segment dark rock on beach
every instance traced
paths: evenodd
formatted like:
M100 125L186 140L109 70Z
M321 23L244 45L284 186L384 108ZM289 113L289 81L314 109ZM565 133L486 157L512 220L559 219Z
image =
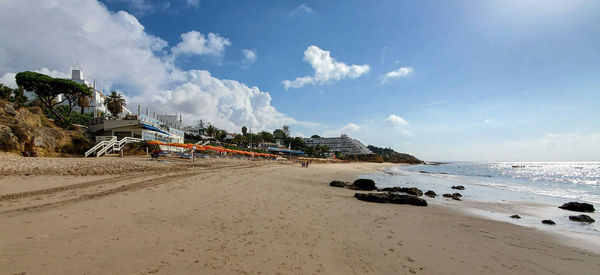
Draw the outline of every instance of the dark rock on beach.
M555 225L555 222L551 220L547 219L549 220L544 220L540 221L544 224L553 225Z
M340 181L335 180L331 182L330 181L330 186L333 187L346 187L347 185L347 183Z
M437 195L434 191L430 190L424 193L424 194L429 197L433 198L437 196Z
M423 194L423 192L419 189L415 187L405 188L407 187L389 187L381 189L381 191L394 192L401 192L417 196L422 196Z
M512 217L510 218L516 219L520 219L522 218L518 215L513 215L509 217Z
M583 215L573 216L569 216L569 219L573 221L589 223L594 223L595 221L594 219L587 215L585 215L581 214Z
M587 212L591 213L595 211L594 207L592 204L586 203L572 202L568 202L559 207L560 208L566 210L574 211L579 212Z
M355 193L355 197L359 200L371 202L383 203L404 204L408 204L418 206L427 206L427 202L423 199L416 197L418 196L400 194L396 193Z
M461 199L459 199L463 196L459 193L455 193L451 194L446 193L448 194L444 194L441 196L448 198L453 198L451 199L461 201Z
M376 190L375 183L372 179L358 179L354 181L352 185L360 190L370 191L372 190Z
M463 190L466 188L464 186L460 185L456 186L453 186L450 188L454 189L459 190Z

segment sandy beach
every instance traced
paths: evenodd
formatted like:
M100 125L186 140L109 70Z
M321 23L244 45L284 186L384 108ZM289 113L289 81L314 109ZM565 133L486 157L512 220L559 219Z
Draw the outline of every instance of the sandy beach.
M444 205L432 204L426 207L369 203L356 200L352 190L328 187L331 180L353 181L357 175L370 173L393 164L356 163L340 164L313 164L307 169L291 162L257 161L229 159L200 159L193 163L181 160L157 162L146 157L60 158L24 158L5 154L0 157L0 274L327 274L596 274L600 268L600 256L592 251L566 245L558 236L533 229L473 216Z

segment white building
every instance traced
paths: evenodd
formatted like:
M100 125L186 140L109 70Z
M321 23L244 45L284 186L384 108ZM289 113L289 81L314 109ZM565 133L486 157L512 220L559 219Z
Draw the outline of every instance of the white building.
M335 152L339 152L345 154L373 154L370 150L358 140L350 138L346 135L342 133L341 137L321 138L305 138L304 140L307 146L325 145L325 146L329 147L330 151Z

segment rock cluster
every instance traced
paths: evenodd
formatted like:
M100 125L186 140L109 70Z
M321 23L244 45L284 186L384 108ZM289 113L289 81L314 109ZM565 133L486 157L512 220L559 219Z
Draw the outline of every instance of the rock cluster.
M347 183L341 181L335 180L331 182L330 181L330 186L333 187L346 187L347 185Z
M569 219L573 221L589 223L594 223L595 221L594 219L587 215L585 215L581 214L583 215L573 216L569 216Z
M588 203L570 202L569 202L558 207L565 210L575 211L578 212L586 212L593 213L595 210L593 205Z
M555 222L549 219L545 220L540 221L544 224L553 225L557 224Z
M422 190L419 189L415 187L409 187L411 188L403 187L390 187L386 188L380 189L381 191L394 192L401 192L417 196L422 196L423 194Z
M375 182L371 179L358 179L354 181L352 185L360 190L370 191L372 190L376 190Z
M456 200L460 201L462 196L460 193L455 193L451 194L447 193L448 194L444 194L441 196L448 198L453 198L451 199Z
M371 202L383 203L404 204L408 204L418 206L427 206L427 202L425 200L413 195L409 195L394 193L355 193L355 197L359 200Z
M336 180L330 182L330 186L332 187L349 188L347 189L369 191L376 190L375 183L373 180L369 179L357 179L351 184L347 183L349 182L344 182Z
M510 217L514 219L521 219L521 217L520 216L515 214L516 215L511 215Z
M454 186L450 187L453 189L460 190L465 190L465 187L461 185L457 185L459 186Z
M437 196L437 195L434 191L430 190L424 193L424 194L429 197L433 198Z

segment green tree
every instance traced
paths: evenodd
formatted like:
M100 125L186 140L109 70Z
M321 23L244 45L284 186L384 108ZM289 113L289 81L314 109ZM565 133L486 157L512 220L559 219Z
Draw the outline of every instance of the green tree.
M274 141L274 139L273 134L270 133L266 131L261 131L259 134L261 138L262 141L265 142L273 143Z
M12 97L13 89L0 83L0 98L9 101Z
M216 138L217 140L222 142L225 141L226 135L227 137L227 132L224 130L218 130L216 134Z
M282 139L286 137L285 132L281 129L277 129L273 131L273 135L274 139Z
M127 106L125 100L122 96L122 95L113 90L110 95L106 98L104 104L108 110L111 114L111 115L116 117L123 111L124 107L126 107Z
M306 146L306 145L303 139L299 137L296 137L291 140L291 149L296 150L303 150Z
M56 101L57 96L62 92L57 90L55 85L53 85L54 79L49 76L35 72L25 71L16 74L15 79L18 86L28 91L34 92L37 96L40 102L52 112L56 118L61 122L65 120L63 116L57 111L56 112L55 106L63 102Z
M20 90L15 92L15 99L17 103L26 101L22 88L23 89L34 92L42 104L49 109L60 122L64 123L69 121L72 110L78 98L83 95L91 95L91 88L68 79L56 79L46 75L28 71L18 73L15 77L15 79ZM55 109L56 106L65 101L66 100L69 106L66 117ZM61 94L65 97L62 101L57 101L56 98Z
M216 138L216 134L218 130L216 127L211 124L209 124L206 128L206 134L210 137Z
M20 107L24 105L26 103L27 99L24 93L24 90L20 87L13 89L0 83L0 98L8 101L13 102L18 106Z
M12 101L17 104L17 106L21 107L24 106L27 101L27 97L25 95L23 88L19 87L17 89L13 89L13 94Z
M322 138L318 135L312 135L311 138Z
M52 83L55 89L61 91L61 93L64 97L68 104L68 110L67 108L66 119L68 123L71 118L72 111L77 102L80 97L87 96L91 96L91 90L88 86L80 84L69 79L55 79Z
M241 129L243 135L245 136L247 134L248 130L246 126L243 126Z
M85 108L89 108L90 106L90 97L86 95L81 95L78 99L77 101L77 105L80 107L81 115L84 115L85 113Z

